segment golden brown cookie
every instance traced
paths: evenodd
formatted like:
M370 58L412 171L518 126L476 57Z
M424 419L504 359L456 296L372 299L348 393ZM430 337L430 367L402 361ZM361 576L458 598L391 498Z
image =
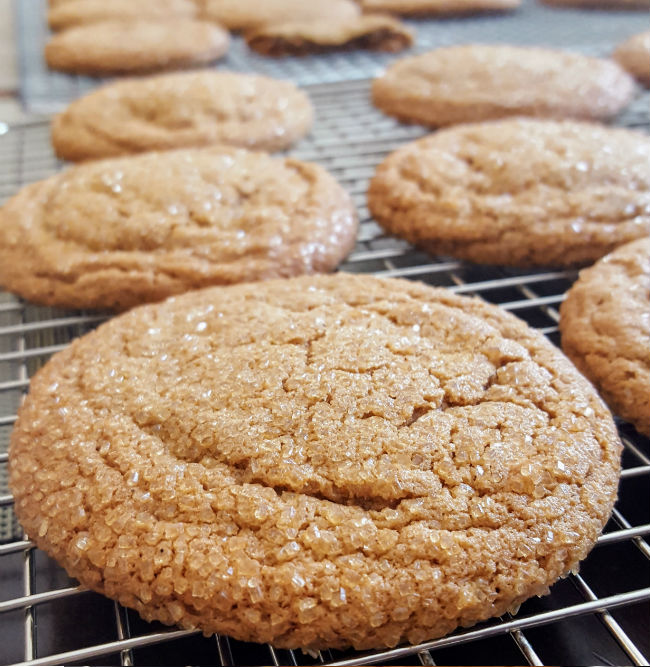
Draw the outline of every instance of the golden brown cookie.
M522 0L360 0L363 11L372 12L385 12L404 16L445 15L463 14L490 11L512 10L520 6Z
M24 188L0 210L0 284L26 298L39 303L84 308L122 309L203 286L250 281L332 270L346 256L356 241L357 215L348 195L325 170L314 164L235 149L216 148L212 149L148 153L133 157L86 163Z
M614 116L631 101L635 93L635 82L616 62L572 53L546 49L495 45L465 45L439 48L431 52L398 60L380 77L373 82L372 93L373 101L381 110L402 120L438 126L518 115L558 118L605 119Z
M593 124L522 119L507 120L451 127L398 149L379 166L368 190L368 207L378 222L387 230L436 254L450 255L475 262L519 266L579 265L594 261L621 244L650 234L650 138L640 133Z
M105 21L74 27L59 33L50 39L45 48L45 55L48 66L52 69L81 74L100 75L178 69L204 64L218 59L226 53L229 43L229 34L218 26L212 23L183 18L160 20Z
M387 16L375 15L365 15L351 20L327 20L271 24L248 32L245 37L250 48L264 55L278 57L289 55L301 55L353 49L366 49L395 52L408 48L413 42L413 34L404 24Z
M197 16L198 12L196 3L192 0L75 0L55 6L48 12L48 22L51 29L56 31L70 28L76 26L108 20L123 20L148 19L161 20L179 17L191 18Z
M355 647L361 649L422 641L500 614L534 595L539 595L586 556L608 518L616 496L621 445L610 414L594 390L557 348L521 321L492 305L412 282L339 274L204 290L133 310L108 322L55 356L34 379L10 440L10 477L16 513L30 537L83 584L137 610L145 619L291 648Z
M633 36L621 43L614 52L613 58L637 79L647 87L650 87L650 31Z
M614 412L635 425L639 432L650 437L650 238L644 238L620 247L589 268L582 271L578 280L569 291L560 311L560 325L563 349L576 365L594 384Z
M214 20L232 30L237 31L255 29L267 24L278 23L329 20L343 21L355 19L361 11L353 0L262 0L203 0L203 15L209 20Z
M74 102L62 113L55 117L52 127L52 142L59 157L74 161L154 150L222 144L267 150L286 149L308 132L313 122L313 109L308 97L291 83L262 76L208 70L199 72L173 73L111 83Z

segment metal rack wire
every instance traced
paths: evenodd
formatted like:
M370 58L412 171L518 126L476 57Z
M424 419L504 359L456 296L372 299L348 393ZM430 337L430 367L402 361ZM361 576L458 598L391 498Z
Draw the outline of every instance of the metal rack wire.
M619 424L625 447L619 502L612 518L580 573L555 584L549 597L527 601L516 617L502 617L432 642L366 654L326 651L311 655L252 644L144 623L136 614L78 586L22 534L11 512L12 500L6 485L8 438L18 405L33 373L56 351L106 318L103 314L67 311L30 305L0 292L0 630L0 663L27 664L256 664L291 665L312 664L355 665L368 664L647 664L650 653L650 548L645 538L649 535L650 443L627 424ZM379 161L392 149L427 132L423 128L399 124L374 110L368 102L368 81L353 81L307 87L318 112L314 132L291 153L297 157L318 162L331 171L353 196L362 220L357 246L342 268L348 271L412 278L462 293L474 294L511 311L558 343L558 307L577 273L569 271L521 271L471 265L446 258L433 258L399 240L386 237L368 214L365 199L367 181ZM49 128L46 123L0 128L0 202L26 183L45 177L60 168L49 147ZM648 94L643 95L620 117L619 124L648 130Z

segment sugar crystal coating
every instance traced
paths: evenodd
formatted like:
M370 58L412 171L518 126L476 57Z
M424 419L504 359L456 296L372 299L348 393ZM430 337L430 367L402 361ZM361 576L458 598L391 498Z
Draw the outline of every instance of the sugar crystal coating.
M262 76L220 71L199 71L167 74L119 81L108 84L75 101L53 120L52 140L58 156L71 161L122 155L150 150L158 150L218 144L265 150L278 150L287 148L310 129L313 119L313 110L308 97L291 83Z
M18 515L29 536L84 584L137 610L145 618L283 647L377 647L424 640L504 612L532 595L539 595L586 556L609 515L616 493L621 445L610 415L586 379L542 336L494 306L411 282L339 274L203 290L135 309L107 323L58 354L35 376L10 441L10 479Z
M476 262L521 266L579 265L596 260L621 244L650 235L650 137L637 131L572 121L563 122L522 118L453 126L399 148L380 164L369 186L368 203L372 214L385 229L437 254L454 256Z
M550 118L609 119L629 104L635 93L634 81L618 64L610 60L588 57L581 54L549 49L500 45L471 44L439 48L430 52L401 59L392 64L383 75L374 80L372 90L373 101L383 111L400 119L432 126L440 126L520 115Z
M622 246L581 272L578 280L569 291L560 309L560 330L562 334L562 348L575 364L594 384L607 402L617 414L633 423L640 432L650 437L650 238L646 237Z
M0 284L38 303L83 307L121 309L203 286L249 281L331 270L347 255L355 241L358 217L349 196L325 170L314 164L242 150L215 147L208 150L171 151L83 164L24 188L0 210Z

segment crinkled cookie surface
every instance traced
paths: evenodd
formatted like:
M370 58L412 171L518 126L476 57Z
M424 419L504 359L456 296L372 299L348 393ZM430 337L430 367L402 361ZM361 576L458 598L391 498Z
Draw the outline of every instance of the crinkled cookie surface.
M610 415L586 379L542 336L494 306L410 282L337 274L204 290L140 308L113 319L54 357L34 378L11 439L10 475L16 511L29 536L84 584L137 610L145 618L283 647L379 647L421 641L499 614L546 588L585 557L607 519L616 495L621 445Z
M369 186L368 202L371 212L385 229L436 254L450 255L476 262L520 266L580 265L597 260L621 244L650 235L650 137L639 132L574 121L557 122L522 118L455 126L401 147L380 164Z
M72 307L123 309L207 285L224 284L327 271L336 267L354 245L358 223L356 211L346 191L319 165L242 150L216 147L210 149L147 153L132 157L85 163L23 189L0 210L0 284L34 302Z
M560 326L563 350L595 385L615 412L635 425L639 431L650 437L650 239L644 238L620 247L591 267L582 271L578 280L569 291L561 307Z

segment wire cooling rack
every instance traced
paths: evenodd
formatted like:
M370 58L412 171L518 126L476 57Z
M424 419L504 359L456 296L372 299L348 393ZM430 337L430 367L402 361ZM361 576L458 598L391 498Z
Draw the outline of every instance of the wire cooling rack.
M421 52L443 45L474 42L503 42L522 45L533 44L573 49L585 52L609 53L615 44L632 34L647 28L648 12L630 10L619 12L593 10L586 14L582 10L553 8L532 0L523 0L521 8L517 11L438 20L406 21L418 37L412 52ZM14 0L18 29L22 100L29 110L42 113L54 112L74 99L96 87L101 81L95 78L80 76L70 76L48 70L43 58L43 48L49 36L45 18L48 0ZM348 53L277 59L267 58L250 51L240 37L235 37L228 54L217 66L236 71L254 71L261 74L290 79L301 85L308 85L367 78L377 75L396 55L359 50Z
M7 443L17 407L32 375L52 354L105 319L106 315L33 306L0 292L0 637L0 663L136 665L199 664L242 665L489 664L647 664L650 653L650 549L645 538L650 532L650 443L627 424L619 424L625 447L619 499L614 514L579 575L572 575L555 585L550 596L525 602L517 616L502 617L433 642L367 654L325 651L312 655L172 629L143 622L137 615L96 594L81 589L63 570L25 539L12 515L12 500L7 488ZM569 271L528 272L473 265L427 255L398 240L384 236L366 210L365 189L375 166L392 148L426 133L417 126L401 125L370 107L368 80L307 87L318 112L314 132L292 152L296 157L317 162L329 169L353 196L362 220L357 246L342 268L348 271L416 279L461 293L477 295L518 315L558 344L558 306L577 273ZM24 184L45 177L61 168L50 151L48 124L37 123L0 129L0 202ZM648 130L648 93L644 94L618 120L618 124Z

